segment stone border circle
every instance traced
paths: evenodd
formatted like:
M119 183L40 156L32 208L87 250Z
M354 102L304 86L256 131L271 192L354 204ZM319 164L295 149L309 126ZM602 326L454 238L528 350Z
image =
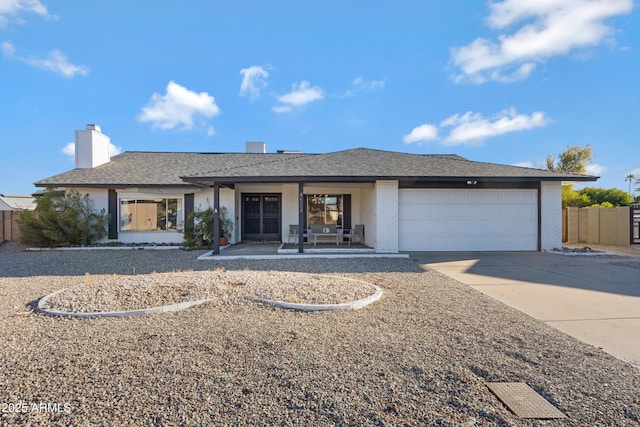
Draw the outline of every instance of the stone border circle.
M65 288L49 294L41 298L38 303L36 311L43 314L58 317L87 318L117 318L178 311L216 300L211 298L147 308L125 311L93 312L71 312L46 308L45 306L49 299L58 294L71 288ZM360 309L380 299L382 295L382 290L376 285L372 283L344 277L340 277L340 279L364 283L371 286L375 289L374 293L368 297L358 300L349 302L333 304L316 304L296 303L284 301L261 298L252 298L254 301L284 309L309 312L318 311L332 311L352 309Z

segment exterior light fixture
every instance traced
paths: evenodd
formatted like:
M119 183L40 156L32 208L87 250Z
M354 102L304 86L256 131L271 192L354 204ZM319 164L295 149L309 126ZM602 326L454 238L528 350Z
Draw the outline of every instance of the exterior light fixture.
M476 185L478 181L476 180L469 180L465 183L467 183L467 185Z

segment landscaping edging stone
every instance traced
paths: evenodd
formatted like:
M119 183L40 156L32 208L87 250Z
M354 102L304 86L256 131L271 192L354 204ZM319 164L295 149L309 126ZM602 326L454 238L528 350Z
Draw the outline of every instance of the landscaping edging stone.
M382 291L378 286L371 284L377 291L369 297L355 301L337 304L312 304L294 303L283 301L264 299L256 299L265 304L285 309L304 311L330 311L352 309L360 309L380 299L382 295Z
M51 298L72 288L65 288L49 294L41 298L38 303L36 311L43 314L58 317L87 318L118 318L179 311L191 307L216 300L213 298L201 299L197 300L146 308L124 311L88 312L73 312L48 308L45 306ZM354 309L360 309L380 299L382 295L382 290L375 284L354 279L342 277L341 280L363 283L374 288L375 292L370 296L355 301L351 301L343 303L327 304L296 303L285 301L262 298L249 298L249 300L280 308L285 309L309 312L318 311L330 311Z
M161 306L134 310L124 311L94 312L70 312L46 308L45 305L49 299L56 295L69 289L65 288L47 295L39 300L37 307L37 311L44 314L53 316L62 317L89 318L108 317L112 317L116 318L143 315L149 314L171 312L179 311L190 307L212 301L214 299L204 299L193 301L189 301Z

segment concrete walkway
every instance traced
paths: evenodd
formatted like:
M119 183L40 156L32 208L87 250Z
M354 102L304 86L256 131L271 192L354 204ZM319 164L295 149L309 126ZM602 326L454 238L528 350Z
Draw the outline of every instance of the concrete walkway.
M570 256L533 252L425 252L411 253L411 257L430 268L449 276L589 344L602 348L606 352L640 368L640 259L605 256Z

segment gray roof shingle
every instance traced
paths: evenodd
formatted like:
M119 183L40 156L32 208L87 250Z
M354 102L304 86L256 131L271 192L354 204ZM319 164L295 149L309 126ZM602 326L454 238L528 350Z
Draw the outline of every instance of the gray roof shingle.
M92 169L76 169L36 182L36 186L44 187L95 186L182 186L191 183L268 181L291 182L301 179L308 181L362 181L380 179L392 179L422 181L474 179L503 180L518 180L595 181L598 177L554 172L545 170L471 161L456 155L420 155L361 148L321 154L287 153L260 154L250 153L191 153L169 152L126 152L112 158L111 162Z

